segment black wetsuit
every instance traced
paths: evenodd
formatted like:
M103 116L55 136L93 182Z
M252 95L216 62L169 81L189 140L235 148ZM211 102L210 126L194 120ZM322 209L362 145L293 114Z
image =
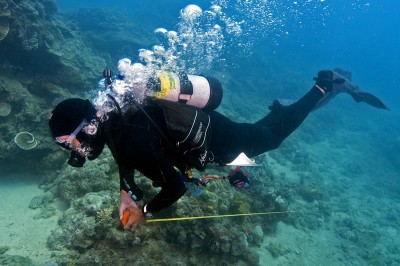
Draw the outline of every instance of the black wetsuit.
M128 192L132 192L140 201L142 192L136 185L134 181L134 171L137 170L161 187L161 190L151 202L147 204L147 211L154 213L168 207L181 197L186 191L183 174L179 171L175 170L174 165L183 171L185 171L183 162L161 135L160 131L166 134L166 126L163 115L162 109L156 105L149 105L144 108L147 113L157 125L157 129L142 111L137 111L132 115L125 116L124 123L119 122L120 117L116 114L106 121L106 126L111 130L106 130L106 142L118 164L120 177L120 188Z
M161 108L150 104L144 108L157 125L158 130L142 111L137 111L123 123L115 122L119 120L111 117L105 125L105 131L107 143L117 161L119 167L121 183L121 189L140 195L140 191L134 183L134 171L137 170L155 182L161 187L161 191L147 204L147 211L154 213L168 207L178 200L185 192L186 188L182 172L185 170L185 162L164 139L162 134L167 135L166 126ZM251 157L261 154L269 150L276 149L286 137L290 135L302 122L322 97L322 92L314 86L306 95L296 102L288 106L283 106L275 102L268 115L254 124L233 122L221 114L215 111L210 113L212 133L211 145L209 149L214 155L216 162L225 163L231 162L242 152ZM182 171L177 171L174 167L175 166Z
M310 91L305 94L302 98L288 106L283 106L277 101L270 107L271 112L265 117L253 124L247 123L237 123L230 120L217 112L210 113L211 118L212 134L211 145L210 149L214 154L217 159L225 163L232 162L242 151L249 157L253 157L277 148L282 142L286 138L302 123L307 116L314 108L323 95L321 91L314 86Z

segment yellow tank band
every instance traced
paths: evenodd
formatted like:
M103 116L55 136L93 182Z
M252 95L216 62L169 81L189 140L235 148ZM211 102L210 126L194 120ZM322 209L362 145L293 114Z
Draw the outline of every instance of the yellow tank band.
M155 97L158 99L163 98L169 94L170 90L175 88L175 79L172 74L171 72L164 71L162 72L161 72L159 76L160 82L160 91L156 93Z

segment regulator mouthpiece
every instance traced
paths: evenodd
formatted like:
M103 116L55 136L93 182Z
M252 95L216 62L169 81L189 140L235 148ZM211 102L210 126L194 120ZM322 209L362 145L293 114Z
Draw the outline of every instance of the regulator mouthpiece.
M83 167L84 164L86 160L84 156L82 156L79 152L75 151L72 151L70 157L67 162L70 166L75 167Z

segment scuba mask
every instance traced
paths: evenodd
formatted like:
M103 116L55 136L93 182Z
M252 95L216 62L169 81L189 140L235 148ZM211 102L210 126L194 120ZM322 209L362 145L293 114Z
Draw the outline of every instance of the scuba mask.
M93 119L89 122L84 118L77 128L71 133L67 139L62 139L59 137L55 138L56 143L63 148L71 151L70 157L67 162L67 163L73 167L82 167L86 161L86 157L90 160L96 159L101 153L104 147L105 143L103 135L101 134L101 130L98 130L99 123L97 119ZM80 147L76 147L73 143L74 139L76 139L80 142Z

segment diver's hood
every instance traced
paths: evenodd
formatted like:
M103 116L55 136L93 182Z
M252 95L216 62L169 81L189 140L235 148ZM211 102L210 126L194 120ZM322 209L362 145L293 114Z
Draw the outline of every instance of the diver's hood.
M96 110L90 101L77 98L70 98L72 99L67 99L59 103L54 109L51 114L49 121L49 125L53 138L65 135L70 135L80 124L84 119L89 122L93 119L96 119Z
M89 160L93 160L97 158L102 152L104 148L105 144L105 140L104 136L103 131L99 128L97 133L94 135L93 136L85 134L87 139L85 143L90 146L90 151L87 157Z

